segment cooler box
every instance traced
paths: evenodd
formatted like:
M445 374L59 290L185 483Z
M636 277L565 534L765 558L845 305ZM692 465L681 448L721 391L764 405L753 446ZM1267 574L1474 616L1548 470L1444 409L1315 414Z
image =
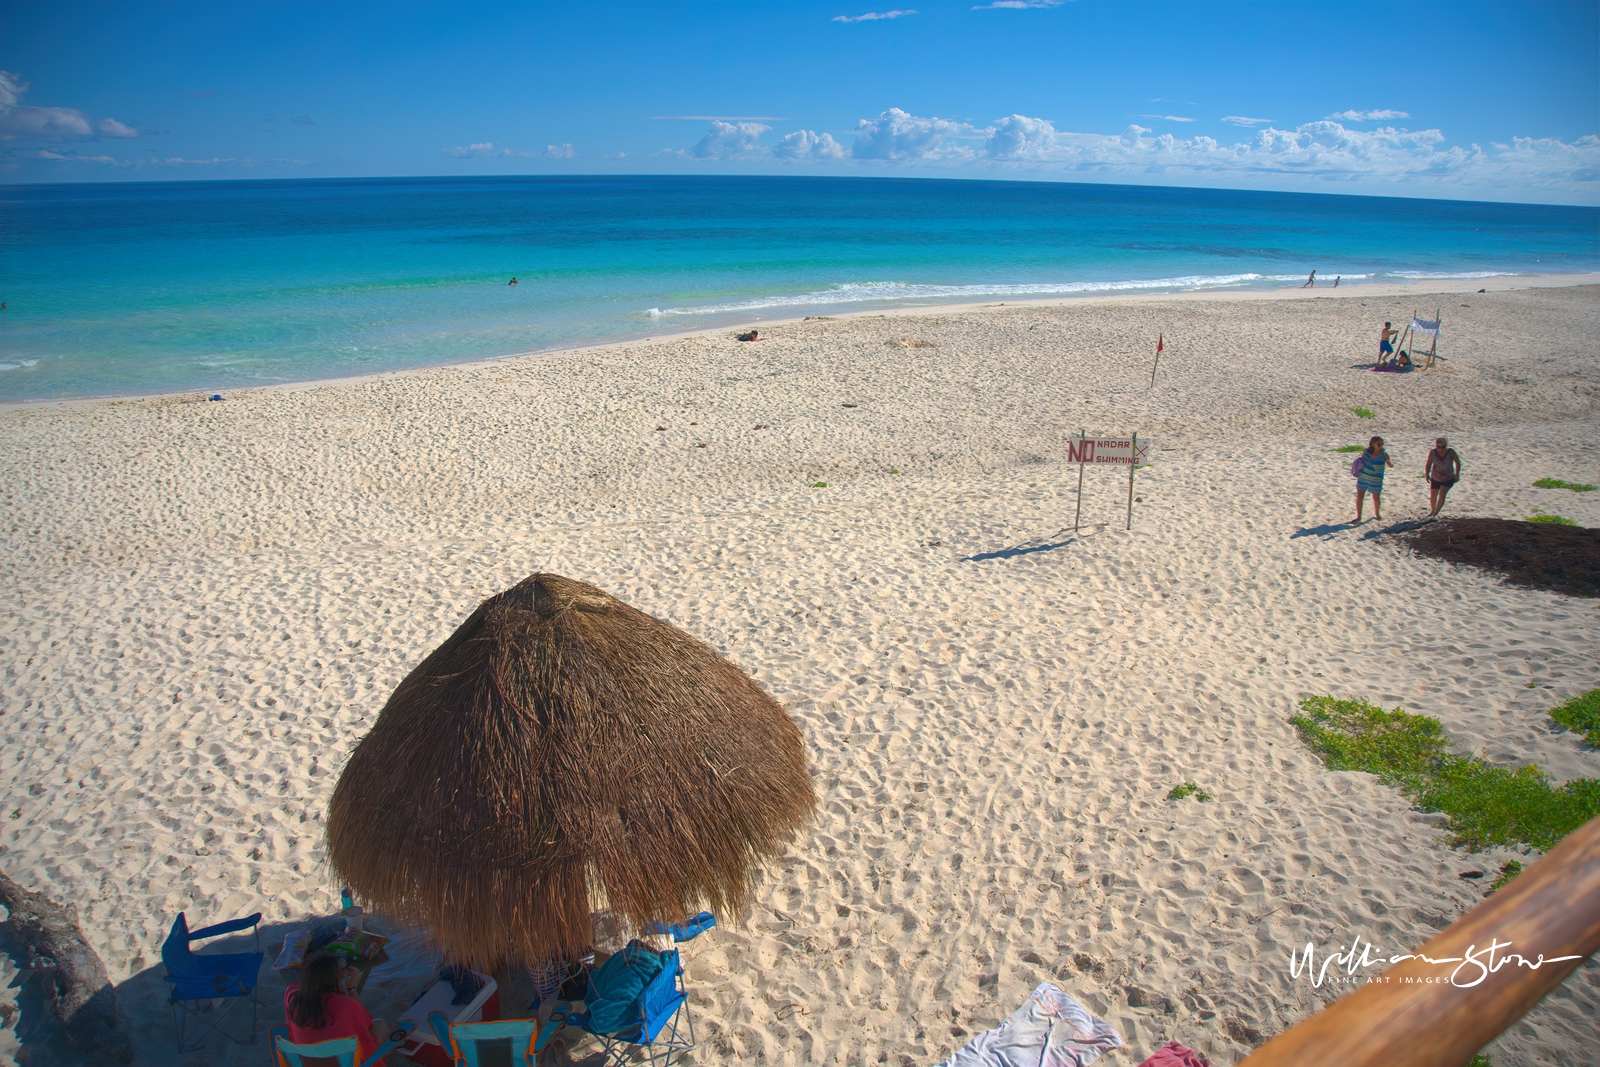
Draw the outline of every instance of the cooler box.
M417 1026L406 1042L397 1049L399 1053L426 1067L453 1067L453 1062L447 1050L442 1047L427 1020L429 1012L442 1011L455 1022L499 1021L500 1005L497 985L493 977L477 972L472 972L485 983L473 1000L463 1005L451 1005L455 995L450 982L438 981L400 1016L417 1021Z

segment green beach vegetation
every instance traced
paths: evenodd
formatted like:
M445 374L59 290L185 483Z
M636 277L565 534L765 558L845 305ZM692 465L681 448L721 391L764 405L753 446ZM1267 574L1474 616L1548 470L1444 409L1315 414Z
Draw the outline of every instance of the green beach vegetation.
M1488 886L1486 895L1494 892L1503 887L1523 871L1523 867L1520 861L1511 860L1501 866L1499 876Z
M1447 814L1453 843L1475 851L1495 845L1527 845L1545 851L1600 811L1600 779L1577 779L1555 788L1536 764L1512 770L1495 766L1478 756L1461 757L1449 753L1441 723L1431 717L1377 707L1362 701L1319 696L1301 701L1301 713L1290 719L1308 746L1321 757L1330 770L1368 771L1402 792L1423 809Z
M1212 795L1202 789L1194 781L1187 781L1171 789L1167 796L1168 800L1179 800L1194 795L1200 802L1207 802L1214 799Z
M1535 488L1556 489L1565 489L1580 493L1594 491L1600 486L1584 483L1574 483L1552 478L1542 478L1532 483Z
M1549 715L1552 720L1571 731L1584 734L1584 739L1589 745L1600 748L1600 689L1594 689L1572 699L1550 711Z
M1352 453L1364 451L1366 446L1360 445L1346 445L1327 450L1336 453Z
M1559 516L1536 511L1533 515L1527 516L1526 521L1536 523L1574 527L1578 525L1575 521Z
M1369 409L1362 407L1353 407L1348 409L1363 419L1367 419L1376 418L1375 413Z

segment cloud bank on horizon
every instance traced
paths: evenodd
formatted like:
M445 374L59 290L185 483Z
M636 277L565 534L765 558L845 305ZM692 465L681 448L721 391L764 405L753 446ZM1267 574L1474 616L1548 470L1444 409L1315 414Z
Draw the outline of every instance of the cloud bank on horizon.
M1355 130L1342 123L1406 117L1395 110L1347 111L1280 130L1271 119L1225 118L1236 125L1262 126L1248 140L1227 144L1205 135L1183 138L1134 124L1114 135L1058 130L1052 121L1014 113L982 126L890 109L858 122L848 147L826 132L798 129L769 145L761 139L773 128L761 123L712 122L706 134L692 148L662 153L669 157L715 163L843 162L865 166L910 165L954 172L987 171L993 174L1072 175L1084 178L1214 182L1229 179L1295 179L1348 187L1364 181L1406 185L1435 194L1487 194L1532 189L1593 195L1600 178L1600 136L1590 135L1568 142L1556 138L1516 137L1505 143L1450 145L1439 129L1412 130L1391 126Z

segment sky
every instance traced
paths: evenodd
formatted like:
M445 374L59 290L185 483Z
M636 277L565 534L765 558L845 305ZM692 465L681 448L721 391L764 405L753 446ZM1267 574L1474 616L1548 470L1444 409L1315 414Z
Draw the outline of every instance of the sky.
M899 0L900 8L848 2L428 3L0 3L0 183L308 177L628 173L805 174L1084 181L1600 205L1600 5L1593 3L1180 2L1012 0L974 4Z

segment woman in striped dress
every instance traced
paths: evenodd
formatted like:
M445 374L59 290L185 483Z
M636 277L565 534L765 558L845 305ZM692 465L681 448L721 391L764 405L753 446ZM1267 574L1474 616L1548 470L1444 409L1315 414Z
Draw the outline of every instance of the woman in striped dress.
M1375 519L1381 522L1381 496L1384 476L1389 459L1381 437L1374 436L1370 440L1367 449L1361 454L1353 471L1357 479L1356 499L1357 511L1355 521L1358 525L1362 520L1364 497L1370 493L1372 497Z

